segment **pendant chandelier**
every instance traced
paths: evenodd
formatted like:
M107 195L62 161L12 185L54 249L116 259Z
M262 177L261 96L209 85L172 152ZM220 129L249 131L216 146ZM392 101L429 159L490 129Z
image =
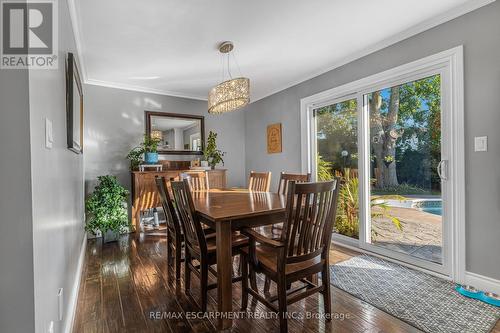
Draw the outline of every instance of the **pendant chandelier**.
M248 78L242 77L240 71L240 77L233 78L230 71L230 52L233 50L234 46L232 42L224 42L219 46L219 50L222 55L222 82L211 89L208 96L208 113L213 114L219 114L233 111L249 104L250 98L250 81ZM224 58L227 58L227 71L229 78L228 80L224 80L225 74Z

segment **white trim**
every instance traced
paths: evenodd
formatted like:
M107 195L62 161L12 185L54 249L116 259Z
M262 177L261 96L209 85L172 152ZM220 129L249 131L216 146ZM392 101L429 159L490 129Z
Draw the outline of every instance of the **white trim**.
M465 276L464 284L473 286L479 290L487 292L493 292L500 295L500 280L488 277L478 274L466 271Z
M343 242L332 239L332 243L341 247L346 248L353 251L366 254L392 262L412 269L426 273L430 275L438 277L447 280L451 280L450 277L431 270L428 270L424 268L416 266L394 259L393 259L365 249L363 249L355 245L351 245L343 243ZM332 249L335 250L335 248Z
M197 100L208 101L206 96L203 97L198 95L191 95L178 92L162 90L160 89L148 88L126 84L119 83L113 82L90 79L85 80L85 84L105 87L125 90L162 95L191 99Z
M460 282L464 281L465 263L465 195L464 181L465 177L464 103L463 68L463 45L453 48L340 86L301 99L300 117L301 125L301 156L302 172L312 172L314 168L314 162L311 157L317 155L312 153L315 149L314 123L311 123L313 109L343 99L343 100L357 96L358 102L358 128L366 128L367 121L367 111L363 112L363 96L370 92L439 73L443 79L443 110L449 110L445 115L450 130L442 132L445 139L452 147L444 147L445 151L449 151L450 156L441 157L452 162L449 172L449 180L443 194L451 198L449 208L445 210L443 218L450 222L443 229L444 238L443 251L443 265L425 262L421 260L410 258L404 258L415 265L419 265L428 269L434 269L442 274L446 273L455 281ZM368 221L364 213L369 207L369 198L362 194L367 192L363 184L367 183L368 174L360 174L360 204L362 221ZM365 155L367 145L366 136L362 133L358 138L358 149L361 157L359 168L368 172ZM367 247L370 251L375 249L368 247L370 234L363 227L365 223L360 223L360 235L359 246ZM394 254L398 259L403 260L402 255ZM387 254L384 250L380 250L381 254Z
M461 283L464 281L466 269L466 223L465 200L465 156L464 93L464 71L463 46L452 56L451 71L451 79L453 99L452 104L452 133L453 149L451 158L454 166L454 174L451 174L454 188L452 201L455 205L452 218L455 219L455 227L453 231L452 244L452 267L454 267L453 275L454 281Z
M348 246L352 248L350 249L358 249L359 247L359 240L355 238L353 238L343 235L337 233L333 233L332 236L332 242L343 246Z
M85 233L81 247L80 253L77 265L78 265L77 270L74 277L73 286L68 304L67 311L67 316L64 322L63 327L63 332L67 333L71 333L73 329L73 326L77 307L77 303L80 286L81 277L83 268L86 249L87 243L87 238Z

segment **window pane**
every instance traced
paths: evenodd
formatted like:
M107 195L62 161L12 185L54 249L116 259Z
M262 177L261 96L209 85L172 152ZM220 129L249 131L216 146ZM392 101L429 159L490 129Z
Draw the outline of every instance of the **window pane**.
M439 74L431 77L376 91L367 95L370 122L369 127L371 170L371 228L372 244L438 263L442 263L442 216L441 184L437 169L441 156L441 84Z
M317 155L317 180L328 180L335 176L340 176L345 178L345 185L342 187L339 199L338 215L335 224L334 232L357 239L359 232L358 171L357 123L357 103L356 99L352 99L346 101L326 106L315 110L316 119Z

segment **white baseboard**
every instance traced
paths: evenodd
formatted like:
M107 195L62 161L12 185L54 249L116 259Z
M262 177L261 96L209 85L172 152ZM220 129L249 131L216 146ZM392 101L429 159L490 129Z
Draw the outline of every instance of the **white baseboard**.
M63 333L72 333L73 326L77 305L78 296L79 292L81 277L84 261L87 243L87 235L85 234L82 244L77 266L77 271L74 278L73 286L68 304L67 313L66 319L63 326Z
M493 292L500 295L500 280L499 280L470 272L465 272L465 281L467 285L474 286L476 289L487 292Z

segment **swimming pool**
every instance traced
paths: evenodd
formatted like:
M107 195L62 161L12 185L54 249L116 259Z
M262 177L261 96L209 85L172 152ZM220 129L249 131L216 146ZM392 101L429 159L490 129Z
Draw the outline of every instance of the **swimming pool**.
M415 203L415 208L428 213L441 216L442 214L442 201L440 200L424 200L416 202Z

